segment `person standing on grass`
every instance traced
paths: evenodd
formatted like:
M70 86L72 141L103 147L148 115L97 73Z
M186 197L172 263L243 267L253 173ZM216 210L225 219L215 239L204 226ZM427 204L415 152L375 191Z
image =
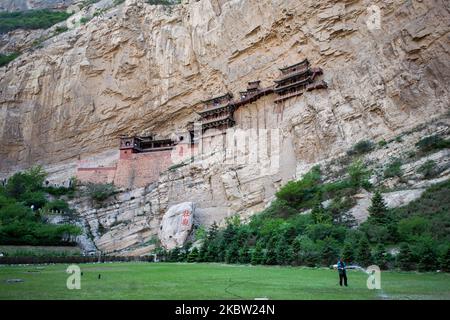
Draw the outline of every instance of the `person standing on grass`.
M346 265L345 262L341 259L343 258L339 258L339 260L337 264L337 267L339 275L339 283L341 287L343 283L344 282L345 287L349 286L347 284Z

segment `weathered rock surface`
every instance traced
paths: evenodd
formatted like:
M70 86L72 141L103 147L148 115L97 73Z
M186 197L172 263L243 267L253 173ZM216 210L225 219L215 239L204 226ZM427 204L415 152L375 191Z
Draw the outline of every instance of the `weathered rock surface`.
M148 253L155 247L151 240L158 235L160 219L165 208L160 209L159 195L156 190L152 191L148 189L143 188L121 193L112 197L100 207L87 198L82 198L71 201L71 205L77 209L79 215L85 222L86 233L90 234L90 238L94 241L96 247L101 251L105 253L120 253L125 255L132 251L136 251L140 254Z
M57 215L49 215L45 217L48 223L55 224L65 224L67 223L75 225L81 228L82 234L78 235L74 240L83 252L87 253L90 252L96 252L97 248L95 244L91 238L87 233L88 227L86 229L85 220L79 217L72 217L74 216L61 215L55 214Z
M419 198L426 189L411 189L409 190L403 190L385 193L382 195L388 208L393 208L403 206ZM368 208L370 207L371 203L372 194L368 192L364 192L357 195L355 197L357 200L357 204L348 212L353 215L358 223L364 222L368 218L369 214Z

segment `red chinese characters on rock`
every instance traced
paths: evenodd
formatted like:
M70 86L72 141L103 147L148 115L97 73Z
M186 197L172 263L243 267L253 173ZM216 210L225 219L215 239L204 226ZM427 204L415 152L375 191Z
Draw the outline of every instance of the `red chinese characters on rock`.
M184 210L182 217L182 225L186 226L190 225L189 224L190 213L189 210L185 209L187 210Z

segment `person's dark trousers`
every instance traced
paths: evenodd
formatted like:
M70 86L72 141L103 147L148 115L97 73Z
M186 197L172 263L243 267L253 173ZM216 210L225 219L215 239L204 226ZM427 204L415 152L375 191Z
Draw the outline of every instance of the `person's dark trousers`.
M339 272L339 283L341 287L342 285L343 281L344 283L344 285L347 286L347 278L345 270L344 272Z

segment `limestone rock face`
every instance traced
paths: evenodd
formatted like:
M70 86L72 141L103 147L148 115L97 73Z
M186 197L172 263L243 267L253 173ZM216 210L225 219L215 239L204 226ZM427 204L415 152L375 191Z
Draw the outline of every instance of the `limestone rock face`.
M74 29L44 41L43 48L25 53L0 71L0 172L4 175L37 163L48 166L67 164L67 177L74 175L73 163L116 148L119 134L138 134L148 131L168 135L180 129L195 116L192 107L202 100L227 91L236 93L245 88L247 81L261 79L266 86L279 74L278 68L308 58L312 64L323 68L328 90L314 91L288 101L281 106L266 105L267 111L277 115L277 125L290 138L298 169L342 151L361 138L388 138L430 117L437 117L448 110L449 88L448 12L445 1L345 1L327 0L299 2L295 0L185 1L180 5L166 7L149 5L140 0L128 0L122 5L114 7ZM372 4L378 5L381 13L380 29L371 29L366 25L370 15L367 9ZM246 114L249 123L254 115Z
M72 207L76 209L79 216L84 222L85 233L89 234L96 247L102 252L108 254L119 254L123 255L136 254L144 254L149 252L155 248L153 240L157 237L161 218L167 205L162 201L158 200L164 196L158 193L158 190L152 189L141 188L131 191L123 192L111 198L100 207L93 204L89 198L83 198L72 200L70 203Z
M193 225L195 210L194 202L185 202L170 207L162 218L159 234L159 238L163 246L167 249L172 249L176 247L180 247L184 244L192 229Z

